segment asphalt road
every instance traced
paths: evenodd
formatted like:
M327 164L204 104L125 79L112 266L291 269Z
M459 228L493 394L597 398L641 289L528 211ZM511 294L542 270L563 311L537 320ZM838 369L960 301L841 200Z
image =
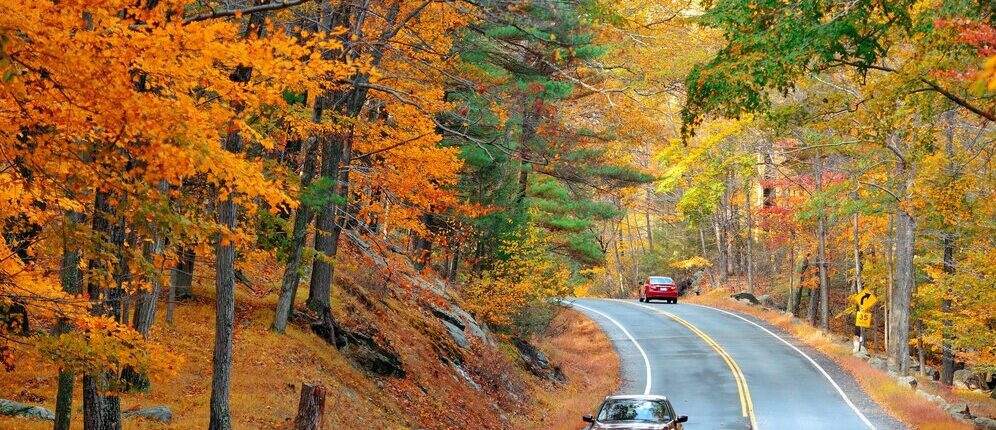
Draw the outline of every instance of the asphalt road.
M670 398L678 414L690 416L684 429L763 429L767 430L818 429L852 430L869 429L889 430L905 428L865 395L852 377L827 357L802 345L783 331L751 317L691 304L640 303L636 301L578 299L573 305L596 321L613 342L622 363L623 383L619 394L660 394Z

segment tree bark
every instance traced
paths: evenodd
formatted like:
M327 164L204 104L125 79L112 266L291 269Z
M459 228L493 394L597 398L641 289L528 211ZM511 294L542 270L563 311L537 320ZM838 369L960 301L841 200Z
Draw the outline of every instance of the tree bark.
M952 321L947 315L951 313L952 300L950 298L951 292L949 288L946 292L941 304L941 309L945 316L942 322L942 366L940 380L942 383L949 386L953 384L954 362L954 355L952 341ZM950 274L954 274L956 269L953 255L954 249L954 236L951 232L944 235L944 272Z
M818 256L819 286L820 296L819 300L820 308L820 319L819 328L825 332L829 332L829 289L826 266L826 220L823 206L819 207L818 224ZM822 192L822 166L823 162L819 151L817 151L816 193Z
M88 430L121 430L121 414L119 397L105 395L112 390L107 374L102 373L90 374L84 373L83 378L83 429Z
M317 216L316 220L315 249L317 253L314 258L309 293L306 303L310 310L318 312L330 305L331 284L333 275L332 260L337 252L338 240L335 222L338 205L330 199L323 206ZM338 169L342 153L341 138L324 139L322 143L322 158L321 173L324 178L334 179L338 177Z
M894 366L901 375L907 374L909 363L909 347L908 343L910 332L909 318L911 306L911 299L914 282L914 274L913 261L915 241L914 231L915 227L914 217L905 210L900 207L896 219L897 235L895 268L896 272L896 280L892 294L889 348L889 363Z
M789 289L787 311L795 316L798 300L795 293L795 254L796 249L795 238L795 231L790 231L790 246L788 270L789 284Z
M272 325L273 330L280 333L284 333L293 308L300 279L299 269L304 246L307 238L307 228L313 216L311 207L301 203L296 214L291 240L289 257L283 278L276 308L274 321ZM318 148L317 139L312 139L304 149L305 155L303 165L301 184L302 192L307 189L313 180Z
M755 291L753 267L753 245L751 209L751 187L750 180L746 179L747 185L745 188L745 203L746 225L746 238L747 246L746 263L748 286L749 293L754 294Z
M716 240L717 254L717 265L724 281L727 279L726 268L726 260L725 245L723 240L723 236L718 218L718 213L713 215L713 228Z
M302 388L298 412L294 422L294 430L321 430L322 428L325 412L326 390L324 386L304 383Z
M174 290L176 299L185 299L193 297L192 287L194 270L195 270L196 250L192 247L180 247L178 250L178 260L171 273L171 286Z
M210 413L209 430L231 430L230 395L235 300L234 293L235 271L234 267L235 253L234 243L220 234L216 238L216 302L215 337L212 361L212 389L210 401ZM237 221L237 207L231 195L218 204L217 222L228 229L234 229ZM225 149L234 154L242 151L242 137L237 133L231 133L226 140Z
M645 220L647 227L648 248L649 254L653 254L654 248L654 244L653 231L651 221L651 215L650 211L652 199L651 198L653 194L650 188L647 188L646 192L647 196L647 207L645 211ZM703 254L703 258L705 258L705 254Z
M56 399L54 430L69 430L71 422L74 383L75 379L73 372L67 369L60 369L58 376L58 383ZM76 249L69 246L69 238L64 236L64 247L61 265L61 280L63 290L70 295L79 295L82 291L82 278L79 268L81 258L80 254ZM56 326L57 334L65 333L71 330L71 326L67 320L60 318ZM69 212L65 215L70 223L78 223L82 221L82 216L75 212Z
M120 406L120 397L112 394L115 390L111 383L111 375L105 372L83 373L83 418L85 430L121 430ZM108 270L106 263L97 258L88 263L90 279L87 286L89 295L94 302L91 310L92 314L109 316L116 320L120 320L120 271L117 271L115 286L103 287L106 281L102 282L98 277L99 272ZM94 212L92 226L94 231L107 234L110 246L115 248L119 261L122 257L120 253L125 237L123 225L112 225L108 218L115 213L110 203L110 197L107 192L98 191L95 196Z

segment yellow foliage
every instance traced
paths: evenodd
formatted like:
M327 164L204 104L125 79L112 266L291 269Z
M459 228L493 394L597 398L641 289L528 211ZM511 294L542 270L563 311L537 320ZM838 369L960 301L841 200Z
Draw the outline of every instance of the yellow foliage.
M513 329L516 316L530 305L536 304L547 298L566 295L568 291L567 281L570 273L567 267L552 258L549 252L551 241L541 235L540 229L531 224L524 232L521 239L505 241L503 248L509 259L500 261L490 270L485 272L480 279L467 285L463 291L468 300L472 312L487 323L497 328L504 329Z
M674 268L689 270L704 267L711 267L712 263L708 260L700 256L696 256L691 258L674 262L669 265Z

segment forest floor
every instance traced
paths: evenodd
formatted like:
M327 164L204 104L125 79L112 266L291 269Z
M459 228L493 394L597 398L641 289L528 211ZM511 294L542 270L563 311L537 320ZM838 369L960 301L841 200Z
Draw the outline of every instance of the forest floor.
M912 429L927 430L970 430L973 425L955 420L937 404L915 394L914 390L900 386L892 376L853 356L850 342L837 340L838 336L827 336L808 324L779 310L744 304L729 298L730 290L720 288L695 296L689 296L685 302L721 308L752 316L776 326L789 333L807 345L827 355L854 376L866 393L890 413ZM963 401L968 403L973 414L990 417L994 407L992 400L975 396L970 392L960 392L930 381L923 381L918 386L921 390L943 397L950 402Z
M284 336L270 330L280 272L263 268L246 273L255 281L253 286L237 285L231 406L234 428L251 429L289 428L296 414L302 383L322 384L327 388L325 428L374 429L445 429L578 428L581 414L590 413L602 398L618 387L618 363L609 341L592 322L573 310L561 309L547 329L532 340L568 378L566 385L537 377L526 371L516 348L502 341L495 346L473 341L468 349L455 345L438 319L418 304L415 291L377 292L367 267L342 264L333 293L337 321L353 329L376 333L375 339L390 346L404 364L404 378L376 376L360 369L302 324L291 324ZM151 338L184 357L177 374L162 381L153 381L151 391L121 394L124 411L166 404L175 417L169 425L135 418L125 420L124 429L166 428L175 429L206 429L211 391L211 363L214 329L213 275L195 281L195 299L178 303L173 326L164 323L165 308L160 311ZM53 410L58 370L39 356L22 355L13 372L0 372L0 397ZM51 429L52 422L0 416L1 429ZM73 411L73 429L82 428L80 381L77 377ZM456 370L456 362L479 385L475 387ZM209 265L199 263L198 273L214 274ZM299 291L298 304L303 302L307 288L304 284Z

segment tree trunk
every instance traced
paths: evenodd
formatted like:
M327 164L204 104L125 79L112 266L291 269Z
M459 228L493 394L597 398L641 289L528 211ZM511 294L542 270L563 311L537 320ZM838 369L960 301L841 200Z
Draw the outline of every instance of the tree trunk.
M713 219L713 228L716 240L717 254L717 265L724 281L727 277L726 272L726 260L725 245L723 241L723 237L718 219L718 214L714 214Z
M925 352L923 342L923 335L922 322L921 318L916 320L917 342L917 347L919 367L919 373L921 377L925 376Z
M729 197L727 197L726 212L724 227L725 242L727 258L726 259L726 272L728 277L736 275L736 269L737 253L735 250L737 239L737 232L734 228L734 212L732 206L729 201Z
M894 258L895 246L894 233L895 235L894 220L894 215L890 214L888 217L886 242L887 250L886 254L887 272L887 286L886 303L883 305L884 319L883 323L884 327L884 341L886 350L888 355L891 333L891 308L894 286L895 262Z
M949 286L945 291L941 304L942 317L942 331L941 336L942 362L940 378L941 383L949 386L953 384L954 362L952 323L950 316L952 309L952 290ZM945 114L946 130L945 129L946 140L945 151L949 161L947 172L953 179L959 175L955 163L954 132L956 116L955 110L951 110ZM954 257L954 247L955 235L951 230L943 234L943 266L945 274L952 275L956 272ZM996 396L996 390L993 390L993 396Z
M104 372L91 373L83 373L83 414L85 430L121 430L120 406L120 398L114 394L116 387L112 387L111 381L112 375ZM108 269L106 263L98 258L88 263L89 279L87 287L90 298L94 300L91 312L96 315L106 315L116 320L120 319L120 302L121 290L117 286L103 287L108 283L99 279L99 273ZM124 225L114 226L106 218L114 214L114 209L110 202L110 197L107 192L98 191L95 196L94 212L92 227L94 231L107 234L110 242L110 246L114 247L119 261L123 257L120 255L125 237ZM121 270L117 270L115 285L120 285Z
M798 303L795 294L795 253L796 249L795 238L795 231L790 231L790 243L789 262L788 267L789 271L788 275L789 281L789 289L787 311L793 315L795 315L797 303Z
M294 430L322 430L325 411L326 390L324 386L304 383L302 388L298 412L294 422Z
M193 297L192 287L193 277L195 268L196 250L192 247L180 247L178 250L178 261L172 270L171 277L171 287L174 290L176 299L184 299Z
M90 374L84 373L83 378L83 429L88 430L121 430L121 414L119 397L105 395L112 390L107 374L102 373Z
M272 325L273 330L279 333L284 333L293 308L300 279L299 269L304 246L307 238L307 229L313 216L311 207L305 204L301 204L296 212L287 265L284 274L276 308L274 321ZM317 139L312 139L304 149L305 154L301 182L302 193L307 189L313 180L318 147Z
M646 192L647 196L647 207L645 211L645 220L647 227L648 248L649 254L653 254L654 248L654 244L653 231L651 221L651 215L650 211L652 199L651 198L653 194L650 188L647 188ZM706 254L703 254L704 259Z
M633 244L633 238L634 236L628 213L624 214L625 220L627 235L629 246L629 250L630 258L632 262L633 266L633 270L634 280L640 279L639 269L639 262L636 250Z
M704 231L700 225L699 230L699 234L700 242L702 253L702 258L707 258L707 250L705 241L704 236ZM709 267L704 267L703 269L709 277L710 281L710 285L713 290L717 289L718 287L716 280L713 274L713 270Z
M625 293L625 289L623 279L623 274L621 258L618 245L620 238L618 224L613 224L613 248L616 266L616 270L619 280L619 291L620 297L623 297Z
M854 266L855 276L852 290L852 294L856 294L863 289L862 278L862 271L860 247L859 226L859 215L856 210L853 216L853 229L852 233ZM855 340L855 352L859 351L864 348L864 339L865 329L855 326L855 330L857 337ZM859 200L856 188L852 195L854 201Z
M897 235L895 268L896 272L896 280L892 296L889 347L889 361L901 375L907 374L909 362L909 347L908 343L910 332L909 320L911 307L911 299L914 282L914 274L913 261L915 241L914 233L915 225L914 219L905 209L900 208L896 218ZM901 194L906 194L904 189Z
M954 362L954 354L952 348L952 321L948 316L952 311L951 307L952 301L950 297L951 292L949 288L946 292L941 304L941 309L945 316L942 322L942 366L940 380L942 383L949 386L953 384ZM956 269L953 256L954 248L954 235L951 233L946 233L943 240L944 244L944 272L950 274L954 274Z
M54 430L69 430L71 422L74 382L74 375L72 371L65 369L60 369L58 376L58 385L56 397L55 417ZM69 247L69 238L64 236L64 247L61 265L61 278L63 290L70 295L79 295L82 291L82 277L79 269L80 253L74 248ZM57 334L66 333L72 329L71 325L64 319L59 319L56 326ZM82 216L74 212L68 212L66 216L69 223L78 223L82 221Z
M826 221L824 208L820 205L818 217L818 258L819 286L820 298L819 296L820 311L819 328L825 332L829 332L829 289L826 266ZM823 162L819 151L817 151L816 192L819 193L822 191L822 166Z
M235 253L234 245L229 239L219 235L216 239L216 303L215 336L212 364L212 389L210 401L210 413L209 430L231 430L230 395L235 300L234 293L235 271L234 267ZM219 224L233 230L237 221L237 207L231 195L218 204L217 220ZM237 154L242 148L242 137L237 133L231 133L226 140L225 150Z
M338 242L335 231L336 212L339 206L330 198L323 206L319 212L316 219L315 249L316 253L313 264L309 293L306 303L310 310L317 312L330 305L331 284L333 275L332 260L336 254ZM329 179L334 179L338 177L338 168L340 163L342 151L342 139L337 137L333 139L323 139L321 173L322 177Z
M746 250L746 263L748 287L749 293L754 294L755 291L753 267L753 246L751 208L751 187L750 180L747 178L747 185L745 188L745 203L746 225L746 239L747 245Z
M159 295L161 287L160 273L157 269L151 276L146 276L150 289L139 293L136 299L132 325L143 337L147 339L154 323ZM150 384L149 379L129 366L123 368L122 377L128 389L148 390ZM144 245L143 254L147 261L153 262L162 254L164 245L164 238L153 229L152 240ZM168 183L162 180L158 190L165 194L168 190Z

